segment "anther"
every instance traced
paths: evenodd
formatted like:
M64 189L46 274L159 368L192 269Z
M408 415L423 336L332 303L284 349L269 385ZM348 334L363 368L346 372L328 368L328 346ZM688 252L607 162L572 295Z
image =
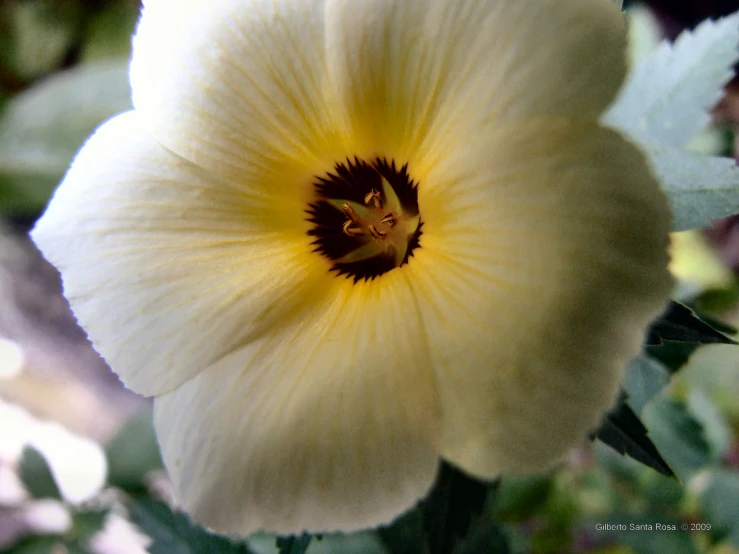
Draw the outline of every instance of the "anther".
M391 228L395 226L397 222L395 217L392 213L384 216L381 220L381 222L386 224Z
M380 192L373 188L364 198L365 204L369 205L371 200L376 208L380 208L382 205Z
M366 234L361 228L352 228L351 225L355 222L348 220L343 223L342 229L345 234L349 236L358 236Z
M344 203L342 207L342 209L345 214L351 221L352 222L356 222L358 221L358 217L356 213L353 209L348 203Z
M370 225L369 224L368 229L371 235L376 239L381 239L386 238L387 234L386 232L379 231L373 226L375 225Z

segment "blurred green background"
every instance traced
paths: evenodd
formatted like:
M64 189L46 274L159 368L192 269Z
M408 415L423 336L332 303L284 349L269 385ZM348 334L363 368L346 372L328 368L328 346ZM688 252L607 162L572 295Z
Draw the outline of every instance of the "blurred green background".
M65 170L71 158L84 140L101 121L131 106L127 81L127 61L130 54L130 39L141 8L137 0L98 1L94 0L4 0L0 7L0 182L0 214L18 221L32 219L43 206Z

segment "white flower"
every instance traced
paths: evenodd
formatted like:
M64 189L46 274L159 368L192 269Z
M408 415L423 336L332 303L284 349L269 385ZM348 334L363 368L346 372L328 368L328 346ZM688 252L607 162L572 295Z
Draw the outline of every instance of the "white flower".
M221 532L350 530L388 522L427 494L441 458L477 477L491 480L503 472L542 470L580 442L613 400L627 360L638 352L645 324L662 309L670 289L666 250L669 219L666 203L639 152L618 134L596 123L617 92L625 73L625 34L620 10L607 0L148 0L135 38L131 77L135 110L106 123L84 146L32 236L62 273L66 294L97 349L133 391L155 397L155 422L165 462L181 504L199 521Z
M0 463L5 462L16 467L20 464L24 448L30 446L37 450L47 462L51 473L63 499L71 504L80 504L94 497L104 486L107 474L107 462L100 446L90 439L74 434L56 422L39 420L22 407L0 400Z
M90 541L89 546L90 551L94 554L146 554L149 552L148 548L153 541L127 520L116 513L112 512L107 515L103 529L93 536Z

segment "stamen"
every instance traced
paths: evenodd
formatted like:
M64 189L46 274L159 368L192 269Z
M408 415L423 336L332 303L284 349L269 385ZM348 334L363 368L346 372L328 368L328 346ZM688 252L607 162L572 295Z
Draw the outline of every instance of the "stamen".
M369 205L371 200L376 208L382 208L381 196L379 190L373 189L365 196L364 200L367 205Z
M376 239L382 239L386 237L387 236L387 232L378 231L375 227L374 225L370 225L369 224L368 229L371 235Z
M409 177L406 165L399 168L394 163L379 158L369 163L354 157L336 165L335 170L317 178L315 185L316 200L309 205L308 220L314 225L307 233L315 239L316 250L333 262L331 270L352 277L355 281L372 279L405 264L419 245L421 223L417 198L417 184Z
M344 203L342 207L342 209L346 216L353 222L357 222L359 218L358 217L358 216L354 210L348 203Z
M350 226L355 222L349 219L343 223L342 229L345 234L349 236L360 236L366 234L361 228L355 227Z
M390 228L394 227L397 223L397 221L395 215L391 213L386 215L380 220L381 222L387 224Z

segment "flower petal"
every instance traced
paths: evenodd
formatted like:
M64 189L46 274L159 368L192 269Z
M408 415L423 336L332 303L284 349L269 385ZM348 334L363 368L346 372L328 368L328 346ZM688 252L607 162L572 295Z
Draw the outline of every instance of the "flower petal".
M451 145L466 140L473 127L545 114L595 119L613 99L625 76L625 32L622 14L609 0L376 0L352 3L342 0L187 0L181 4L161 0L147 3L135 38L131 74L134 104L159 142L179 155L214 172L261 187L289 187L304 195L310 194L310 179L348 157L387 156L422 170Z
M413 293L404 273L395 270L372 282L353 283L350 279L334 278L335 288L315 306L279 329L224 359L178 389L155 400L155 422L164 460L180 502L197 520L218 531L245 534L261 529L282 533L348 531L389 522L428 492L438 466L438 400Z
M614 98L624 78L626 37L623 17L616 6L607 0L378 0L362 2L327 0L326 12L327 22L326 52L330 75L351 125L350 132L361 151L374 151L410 165L421 179L427 167L456 144L471 142L480 128L494 128L504 123L539 116L563 116L595 120Z
M252 192L245 186L210 176L163 149L141 129L139 116L131 111L108 122L86 143L32 234L41 251L62 272L65 294L96 348L130 388L143 395L160 394L175 387L282 319L303 302L309 302L311 288L325 282L329 264L311 252L308 236L284 220L278 201Z
M149 129L164 146L200 166L256 187L288 187L296 195L295 188L305 184L304 197L309 193L312 176L329 169L348 154L344 149L343 128L330 115L335 105L325 78L323 38L323 2L319 0L189 0L182 2L156 1L146 3L135 38L131 72L134 107L143 114Z
M581 122L548 119L504 128L477 149L463 148L434 170L419 187L419 207L425 223L420 245L408 265L428 337L442 403L442 456L477 477L492 478L503 472L539 471L577 445L597 424L602 413L612 404L627 361L638 353L646 324L663 309L672 285L666 268L669 219L666 201L637 150L612 131Z

